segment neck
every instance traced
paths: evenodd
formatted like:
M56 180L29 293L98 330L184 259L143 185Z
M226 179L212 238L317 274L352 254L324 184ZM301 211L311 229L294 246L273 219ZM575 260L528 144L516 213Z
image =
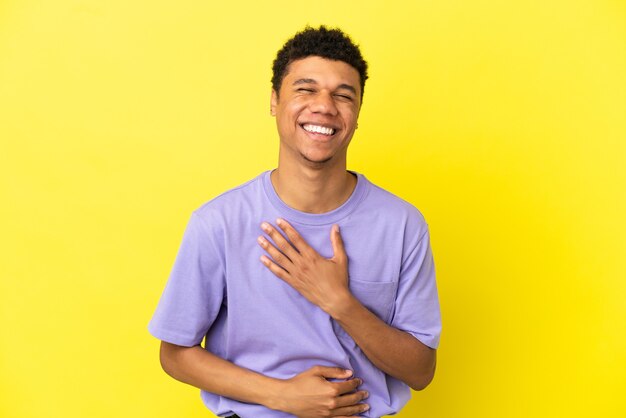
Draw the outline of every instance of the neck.
M355 176L347 171L345 165L331 168L319 169L304 167L300 165L291 167L279 163L279 167L271 173L271 181L279 197L289 206L302 212L311 213L324 213L334 210L347 201L356 186L357 180Z

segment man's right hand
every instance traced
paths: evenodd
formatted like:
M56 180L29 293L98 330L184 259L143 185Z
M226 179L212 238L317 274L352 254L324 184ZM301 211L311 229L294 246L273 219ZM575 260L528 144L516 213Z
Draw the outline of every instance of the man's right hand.
M340 417L348 417L357 415L368 410L370 405L359 403L369 395L366 391L356 391L357 387L363 382L358 378L350 378L353 372L335 367L315 366L289 379L284 379L278 401L275 409L281 410L301 418ZM326 379L344 379L332 382Z
M352 372L336 367L315 366L289 379L270 378L264 375L236 365L213 354L198 345L191 347L180 346L165 342L161 343L161 363L165 371L176 379L215 394L244 402L263 405L271 409L283 411L300 418L349 417L357 415L367 410L368 405L358 403L368 396L367 392L356 389L363 382L358 378L352 378ZM338 379L333 382L326 379Z

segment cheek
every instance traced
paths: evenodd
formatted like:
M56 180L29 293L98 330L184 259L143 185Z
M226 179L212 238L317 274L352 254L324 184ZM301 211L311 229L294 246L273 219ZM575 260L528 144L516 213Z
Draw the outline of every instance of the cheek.
M351 109L342 113L345 121L350 124L356 124L357 119L359 114Z
M344 117L347 120L357 119L359 111L358 107L357 107L352 104L344 103L340 106L337 106L341 113Z
M295 103L293 102L285 107L283 114L284 120L291 124L295 123L306 108L306 105L299 103Z
M306 108L308 104L307 100L305 98L301 98L299 99L295 99L290 102L288 106L289 111L293 114L295 113L299 113L300 112Z

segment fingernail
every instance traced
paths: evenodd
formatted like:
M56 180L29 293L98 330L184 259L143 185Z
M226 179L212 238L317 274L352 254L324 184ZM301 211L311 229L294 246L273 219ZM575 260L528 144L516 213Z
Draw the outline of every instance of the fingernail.
M260 245L264 245L265 241L266 240L262 237L260 235L257 239L257 240Z
M283 224L283 220L281 218L277 218L276 222L278 225L282 225Z
M366 404L365 406L364 404L363 411L365 411L369 410L370 407L368 407L370 406Z
M265 231L268 231L270 227L268 223L264 222L261 224L261 228Z
M335 233L339 233L339 226L340 225L337 224L333 225Z
M369 397L369 392L365 391L364 394L363 400L364 399Z
M348 375L348 376L352 375L352 371L347 369L345 371Z

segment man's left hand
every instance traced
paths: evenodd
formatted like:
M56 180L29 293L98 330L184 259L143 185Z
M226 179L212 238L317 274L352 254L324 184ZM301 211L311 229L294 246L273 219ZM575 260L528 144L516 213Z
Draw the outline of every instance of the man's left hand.
M261 227L273 242L262 236L258 237L258 243L270 256L263 255L260 260L271 272L294 288L308 300L330 314L331 309L351 294L348 285L348 260L340 233L338 225L332 225L330 237L334 255L330 258L324 258L307 243L302 237L286 220L278 218L277 224L286 235L288 240L275 228L267 222L263 222Z

